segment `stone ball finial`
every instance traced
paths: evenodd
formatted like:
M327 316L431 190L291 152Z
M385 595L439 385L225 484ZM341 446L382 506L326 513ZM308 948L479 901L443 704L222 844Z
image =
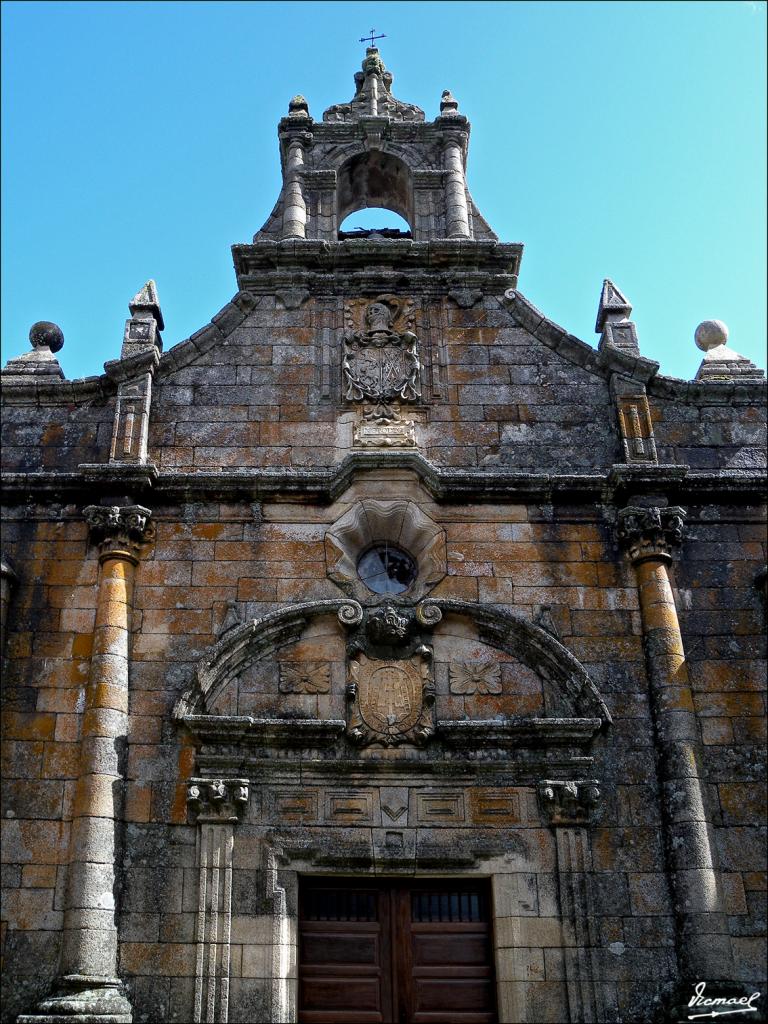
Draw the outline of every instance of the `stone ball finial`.
M304 96L300 94L296 94L289 102L288 106L289 116L298 117L309 117L309 112L308 103Z
M458 103L450 91L446 89L442 91L440 106L440 112L442 115L456 113L458 112Z
M726 345L729 333L727 325L723 322L718 320L705 320L697 326L695 333L695 343L699 349L706 352L721 345Z
M29 339L33 349L48 347L52 353L56 353L62 349L64 342L63 332L58 325L52 322L44 321L40 321L32 325L29 332Z

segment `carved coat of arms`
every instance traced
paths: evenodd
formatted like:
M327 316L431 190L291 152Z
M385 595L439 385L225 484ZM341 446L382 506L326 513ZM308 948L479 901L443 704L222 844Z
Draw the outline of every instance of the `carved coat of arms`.
M429 659L419 652L407 660L390 661L371 659L361 652L349 661L349 682L347 688L347 698L351 706L347 734L352 741L360 745L377 742L389 746L409 742L418 744L426 742L434 730L433 712L434 688L431 680Z
M410 331L398 332L393 329L393 313L389 303L377 300L366 307L362 331L348 331L343 337L343 373L346 400L370 402L378 406L387 406L394 402L416 402L420 397L418 338Z

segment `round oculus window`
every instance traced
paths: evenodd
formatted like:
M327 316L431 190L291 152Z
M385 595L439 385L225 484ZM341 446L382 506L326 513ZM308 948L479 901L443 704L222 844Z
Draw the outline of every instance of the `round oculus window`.
M409 589L417 575L417 565L413 558L403 550L387 542L381 542L368 549L360 558L357 565L357 571L361 579L370 590L379 594L399 594Z

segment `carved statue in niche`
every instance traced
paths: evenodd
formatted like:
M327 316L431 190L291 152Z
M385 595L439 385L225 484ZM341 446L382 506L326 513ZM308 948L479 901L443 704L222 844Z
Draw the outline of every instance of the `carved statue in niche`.
M390 297L380 297L366 306L360 330L348 330L343 337L343 378L345 397L348 401L363 403L363 425L357 439L361 445L402 446L410 447L415 444L412 422L402 418L400 405L417 402L421 397L418 339L411 330L395 330L395 319L407 319L409 310L403 310L403 304Z

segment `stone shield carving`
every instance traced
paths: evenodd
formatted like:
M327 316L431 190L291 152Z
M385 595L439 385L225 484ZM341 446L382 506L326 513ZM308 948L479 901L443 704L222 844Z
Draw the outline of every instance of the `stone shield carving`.
M363 330L349 331L343 337L343 370L346 400L387 406L394 402L416 402L420 397L418 341L416 335L409 331L396 332L393 328L393 311L390 302L379 300L368 304L363 317Z
M349 680L347 686L347 698L349 706L347 737L359 746L377 743L390 746L406 743L424 744L434 732L434 688L430 671L430 660L425 653L419 652L408 660L390 661L371 659L359 652L349 663Z

